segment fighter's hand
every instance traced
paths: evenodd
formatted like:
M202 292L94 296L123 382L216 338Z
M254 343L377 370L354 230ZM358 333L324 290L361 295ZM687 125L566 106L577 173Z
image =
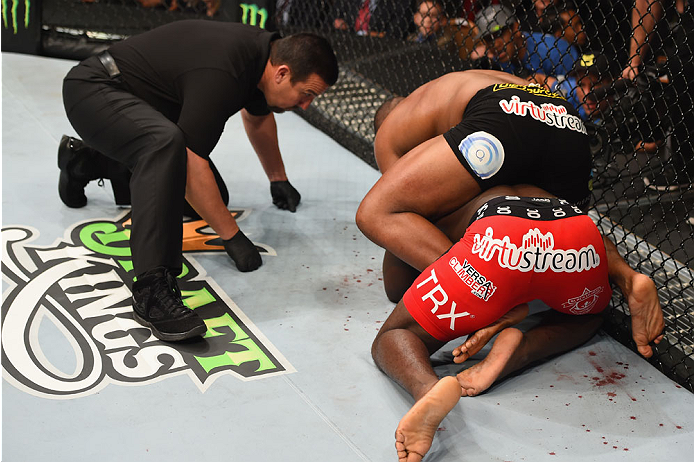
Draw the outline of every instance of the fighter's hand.
M663 338L664 322L662 310L654 282L646 275L639 273L631 280L629 291L626 295L631 315L632 333L632 337L636 344L638 352L647 359L653 355L653 350L650 344L658 344Z
M287 181L273 181L270 186L272 199L274 205L281 209L288 210L291 212L295 212L296 208L300 201L301 197L300 193Z
M249 272L257 269L263 263L259 252L255 245L239 230L232 238L223 241L225 250L234 262L238 270L242 272Z

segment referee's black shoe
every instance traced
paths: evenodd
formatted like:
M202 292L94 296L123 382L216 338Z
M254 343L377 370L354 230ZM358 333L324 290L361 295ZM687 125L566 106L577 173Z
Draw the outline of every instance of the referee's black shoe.
M60 197L64 204L72 208L82 208L88 203L84 190L88 183L93 180L99 180L99 184L103 186L103 179L110 180L116 204L120 206L128 206L131 202L129 183L131 174L126 166L107 157L86 145L79 139L63 135L58 148L58 166L60 170L59 184L58 188Z
M60 170L59 184L58 188L60 197L64 204L72 208L80 208L86 205L87 199L84 193L84 189L89 182L96 177L88 163L80 162L82 146L78 139L63 135L60 142L58 150L58 166Z
M139 323L150 328L156 337L165 341L178 341L205 334L207 330L206 325L201 317L183 303L180 292L175 278L167 268L159 267L139 275L133 286L133 317Z

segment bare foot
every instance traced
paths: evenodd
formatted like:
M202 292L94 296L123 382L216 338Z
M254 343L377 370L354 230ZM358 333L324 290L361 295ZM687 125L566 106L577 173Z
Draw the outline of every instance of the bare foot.
M478 353L489 341L495 335L504 329L520 322L527 316L529 309L527 304L522 304L513 308L495 322L472 333L463 344L453 350L454 360L455 363L461 363Z
M461 396L475 396L481 393L491 386L494 382L501 374L508 363L510 358L517 349L523 338L523 333L519 330L515 328L507 328L499 334L486 358L479 363L457 374L457 380L461 389Z
M395 444L400 462L419 462L430 448L435 434L440 423L459 401L461 394L460 386L455 377L447 376L438 381L424 396L417 401L401 420L395 433L396 442Z
M656 288L654 283L646 274L636 273L630 280L628 287L627 300L631 316L632 330L632 335L640 354L647 358L652 356L653 352L649 343L653 341L656 345L662 340L663 336L664 323L662 311Z

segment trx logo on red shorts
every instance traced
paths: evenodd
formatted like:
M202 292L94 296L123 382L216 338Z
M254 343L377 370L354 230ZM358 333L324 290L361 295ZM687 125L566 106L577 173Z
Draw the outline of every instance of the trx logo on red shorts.
M562 307L569 310L572 314L581 315L590 312L599 299L599 294L604 290L604 286L599 286L592 291L585 287L583 292L580 296L571 298L562 304Z
M420 282L416 287L418 289L429 283L435 284L431 290L420 298L423 301L431 300L432 304L431 313L437 313L438 309L445 306L449 302L449 297L439 283L434 270L432 267L431 271L431 275L426 279ZM448 314L443 314L437 315L437 319L443 319L450 318L450 328L453 332L455 329L455 319L471 315L467 311L459 313L455 313L456 304L455 301L451 301L450 310Z
M529 230L523 237L520 248L511 242L507 235L500 239L493 238L494 230L489 226L483 235L475 234L471 252L486 261L490 261L496 252L499 266L510 270L542 272L549 270L558 273L565 272L569 273L587 271L600 266L600 256L592 244L578 250L574 249L554 249L554 238L551 232L544 234L537 228Z
M485 276L481 274L465 259L462 265L455 256L449 260L449 264L454 271L463 282L472 289L471 293L486 302L493 294L496 290L496 286L489 280Z

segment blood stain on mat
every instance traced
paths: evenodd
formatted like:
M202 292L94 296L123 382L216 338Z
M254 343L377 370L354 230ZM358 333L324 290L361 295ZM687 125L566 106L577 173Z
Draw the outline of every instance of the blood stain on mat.
M589 351L589 355L592 356L596 356L596 353L593 351Z
M602 378L594 377L591 379L595 382L594 385L597 386L603 386L609 384L615 384L619 380L623 379L627 375L617 372L612 372L611 374L607 375ZM598 372L603 372L600 368Z
M632 420L636 420L636 417L634 416L630 416L631 421Z

